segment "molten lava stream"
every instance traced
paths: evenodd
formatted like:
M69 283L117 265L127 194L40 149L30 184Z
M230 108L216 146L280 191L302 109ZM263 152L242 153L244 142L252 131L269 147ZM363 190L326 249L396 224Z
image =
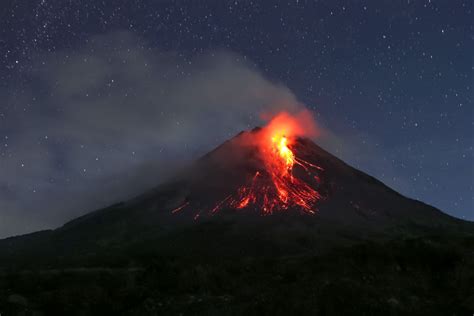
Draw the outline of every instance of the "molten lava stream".
M252 141L256 146L262 163L261 170L257 171L248 181L234 192L218 202L207 212L213 215L223 209L244 209L253 207L261 210L262 215L271 214L275 211L282 211L293 208L308 214L314 214L317 202L323 198L315 187L320 185L320 178L319 173L324 169L314 164L297 157L291 148L297 135L302 135L303 124L299 124L298 120L284 113L274 118L267 126L260 131L250 134ZM301 167L309 177L301 178L292 174L296 165ZM172 211L177 212L190 205L186 203ZM303 179L312 179L310 183Z
M235 197L227 198L221 201L213 208L212 213L216 212L220 209L227 207L238 209L242 209L252 205L260 207L263 214L271 214L275 209L285 210L291 207L295 207L309 214L314 214L314 206L321 199L321 195L309 184L292 175L295 164L302 166L307 173L317 172L323 170L320 167L300 159L296 158L293 152L288 145L288 139L286 136L277 134L271 138L270 147L264 146L261 149L264 170L255 174L249 184L243 186L238 189ZM316 174L313 178L318 182L319 178Z

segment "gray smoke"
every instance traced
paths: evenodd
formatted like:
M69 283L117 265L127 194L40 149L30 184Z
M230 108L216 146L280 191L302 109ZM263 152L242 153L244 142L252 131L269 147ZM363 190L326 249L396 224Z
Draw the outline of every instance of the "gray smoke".
M33 56L30 64L17 80L28 78L21 91L6 89L0 93L7 107L0 119L0 135L4 135L4 145L1 150L0 179L0 237L57 226L78 215L134 195L162 181L175 166L183 161L192 159L240 131L261 124L258 113L284 110L295 110L301 106L291 91L283 85L266 80L244 57L225 51L209 51L193 57L152 49L129 32L117 32L91 38L80 51L61 51ZM25 109L19 116L18 108Z

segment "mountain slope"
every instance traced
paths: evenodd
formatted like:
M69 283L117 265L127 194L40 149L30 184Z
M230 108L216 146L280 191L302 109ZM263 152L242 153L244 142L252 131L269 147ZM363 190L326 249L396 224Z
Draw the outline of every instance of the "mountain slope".
M457 220L426 204L404 197L377 180L351 167L305 138L293 139L290 148L298 162L282 179L267 171L266 159L249 139L256 137L260 129L236 136L201 158L168 181L138 197L82 216L56 229L0 240L0 313L7 315L243 315L281 315L304 314L329 315L468 315L474 308L474 292L472 288L474 277L474 223ZM318 199L306 194L316 192Z
M196 219L197 209L209 210L242 185L262 166L255 147L244 140L260 133L260 128L249 132L243 132L215 149L178 174L175 178L130 201L114 205L91 213L71 221L58 229L0 240L0 259L3 264L30 264L33 257L37 263L52 264L75 264L108 260L118 262L127 261L129 257L151 253L178 254L184 249L191 252L212 254L217 251L222 254L251 253L297 253L322 250L336 244L349 244L373 238L389 238L402 234L418 235L428 231L445 230L472 230L472 224L455 219L426 204L404 197L374 178L349 166L307 139L297 138L291 147L296 157L320 167L318 189L323 197L314 207L315 215L310 215L294 207L284 210L276 210L272 215L262 216L259 204L236 210L226 206L217 213L205 211ZM293 174L299 177L304 177L301 167L296 166ZM182 205L187 206L176 212Z

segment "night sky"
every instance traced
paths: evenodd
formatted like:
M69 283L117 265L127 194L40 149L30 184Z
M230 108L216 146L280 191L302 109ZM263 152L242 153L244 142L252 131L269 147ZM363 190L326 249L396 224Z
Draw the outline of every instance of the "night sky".
M435 206L456 217L474 220L473 163L473 26L472 1L452 0L356 1L97 1L32 0L28 1L2 1L0 17L0 237L56 227L79 215L138 194L164 180L174 168L195 158L242 130L261 124L261 112L307 108L314 112L321 131L315 142L350 164L374 176L401 193Z

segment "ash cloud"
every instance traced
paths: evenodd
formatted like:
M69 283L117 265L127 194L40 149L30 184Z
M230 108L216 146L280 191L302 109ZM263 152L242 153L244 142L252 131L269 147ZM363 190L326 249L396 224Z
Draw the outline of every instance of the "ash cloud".
M241 130L261 124L258 114L283 110L293 111L301 107L293 93L285 86L268 80L243 57L227 51L209 51L193 57L150 49L147 43L127 32L115 32L91 38L81 50L55 52L32 56L31 62L13 83L0 93L6 105L0 117L0 133L3 142L0 151L0 237L55 227L79 215L140 193L164 180L176 165L195 158Z

